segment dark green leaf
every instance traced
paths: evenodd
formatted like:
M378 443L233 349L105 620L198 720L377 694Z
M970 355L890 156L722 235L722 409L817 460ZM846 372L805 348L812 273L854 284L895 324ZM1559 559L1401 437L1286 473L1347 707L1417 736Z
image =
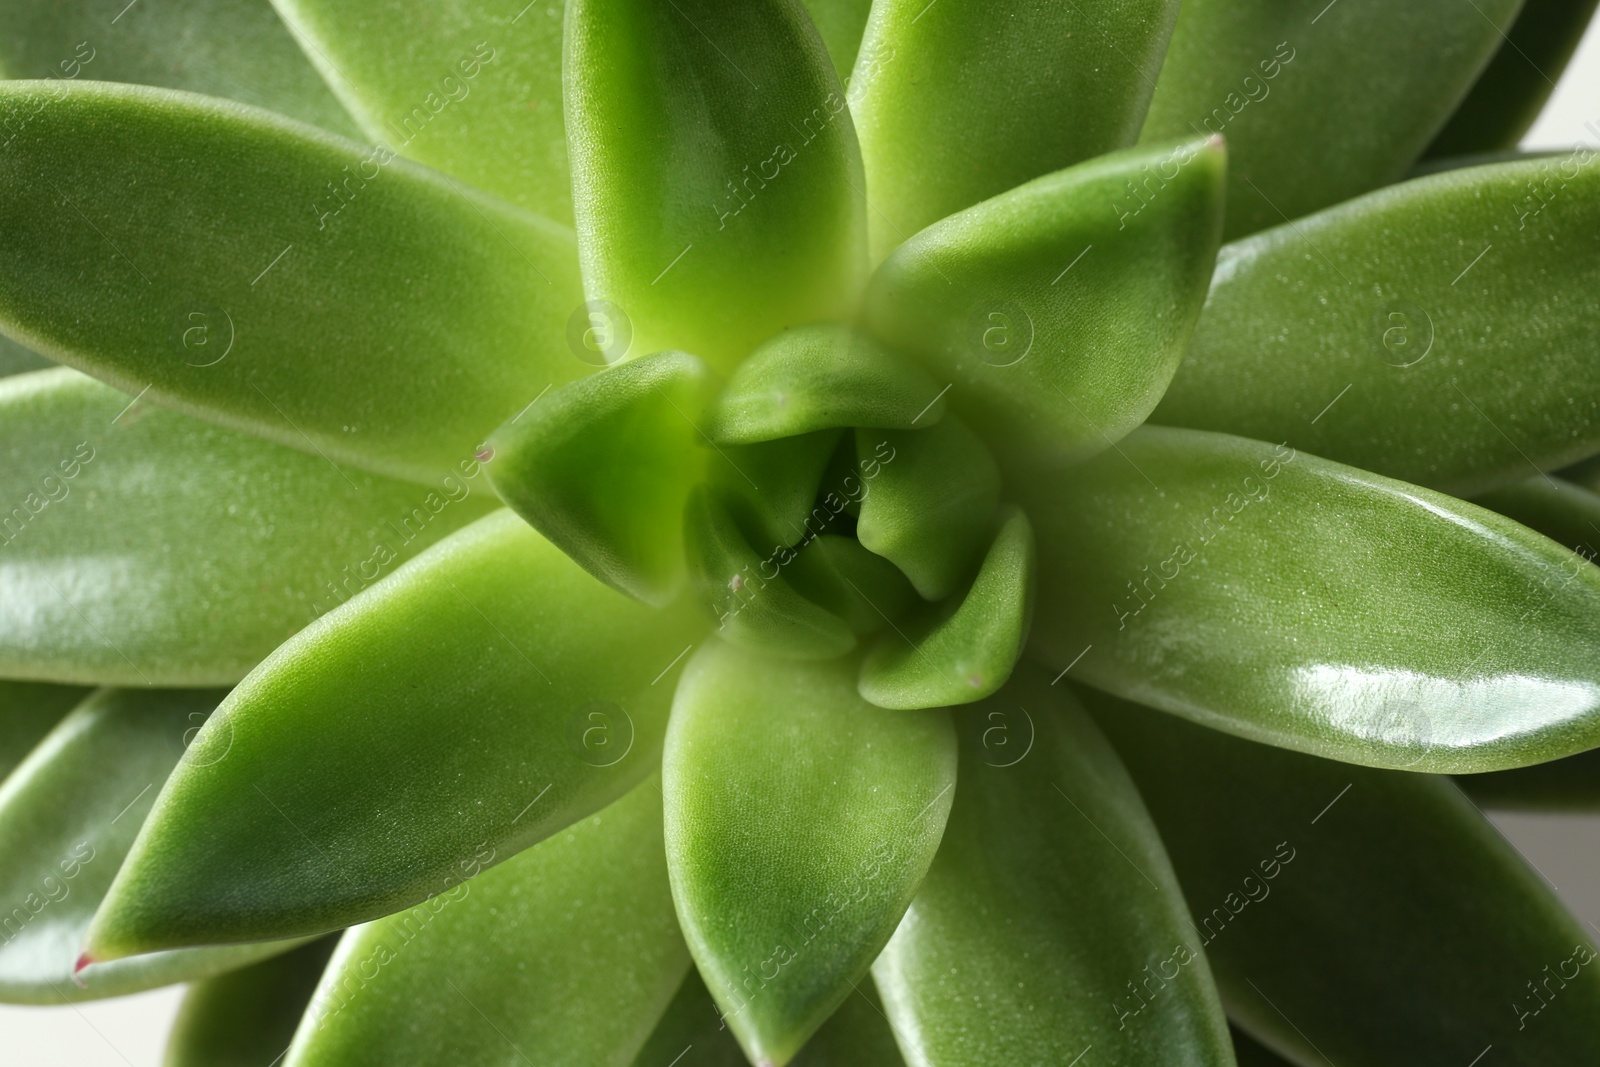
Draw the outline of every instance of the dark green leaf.
M1475 502L1533 529L1592 561L1600 554L1596 546L1600 541L1600 494L1562 478L1540 475L1521 482L1499 488L1477 496Z
M1526 0L1497 52L1443 130L1433 139L1426 156L1436 158L1512 149L1533 124L1578 45L1595 12L1597 0Z
M702 975L752 1062L782 1067L852 992L900 920L938 847L955 782L957 743L944 712L890 712L867 705L855 692L855 664L848 659L817 664L762 658L718 642L698 652L680 684L664 757L667 855L680 922Z
M59 369L0 380L0 601L0 673L68 682L185 686L234 683L287 638L441 537L486 513L494 499L472 457L430 488L334 467L328 461L159 408L150 408L73 370Z
M554 220L570 224L572 213L561 98L562 3L558 0L506 3L480 0L272 0L330 85L372 138L400 153Z
M1292 1067L1288 1061L1280 1057L1245 1032L1236 1028L1229 1028L1238 1067Z
M550 383L574 379L588 368L563 343L569 316L580 304L571 231L509 208L400 158L222 102L139 87L104 84L0 83L0 123L13 131L0 170L0 329L43 354L89 371L124 390L295 447L398 476L429 480L446 473Z
M1472 494L1600 451L1600 378L1588 372L1599 335L1591 296L1600 285L1600 245L1587 238L1600 224L1600 152L1577 149L1560 157L1459 169L1411 181L1223 248L1211 291L1190 348L1152 420L1288 443L1324 457L1459 494Z
M1208 133L1225 135L1232 155L1226 229L1229 237L1244 235L1315 211L1400 179L1444 123L1502 41L1522 0L1409 0L1337 0L1334 4L1272 0L1185 0L1142 135L1147 140Z
M880 0L873 5L850 86L850 103L858 125L871 195L870 227L875 260L936 221L1035 178L1132 143L1139 132L1178 10L1177 0L1040 3L1023 0ZM1106 199L1095 198L1095 210L1105 211Z
M922 623L913 622L884 637L863 662L859 685L861 695L879 707L908 709L942 707L971 703L996 693L1007 680L1023 651L1031 621L1037 558L1032 527L1024 513L1013 508L1003 521L973 582L961 599L930 610L932 616Z
M278 1067L338 939L329 936L290 952L222 976L194 983L185 996L169 1037L163 1067Z
M55 365L51 360L39 355L28 348L8 338L0 336L0 377L31 371L50 368Z
M223 695L216 691L101 690L65 717L0 787L0 893L6 909L0 923L0 1001L47 1004L114 996L217 974L286 950L287 944L273 943L165 952L90 966L73 975L87 928L170 771Z
M934 425L945 414L942 390L918 365L844 326L823 324L788 330L764 344L738 365L712 410L710 435L720 443L749 444L829 429L857 427L909 428Z
M914 604L920 603L915 590L902 572L886 559L867 550L853 537L829 534L808 539L796 548L789 575L798 591L845 620L853 632L859 635L874 633L898 619Z
M1232 1018L1303 1065L1335 1063L1343 1067L1463 1067L1475 1060L1530 1067L1600 1060L1600 971L1590 937L1516 852L1446 778L1367 769L1252 744L1103 696L1091 696L1092 706L1135 778L1171 855Z
M1456 772L1495 770L1557 758L1600 744L1600 569L1542 536L1478 506L1281 447L1222 435L1149 427L1043 490L1030 512L1043 548L1034 649L1078 680L1248 738L1354 763Z
M999 695L961 716L960 787L939 854L898 931L872 969L908 1061L918 1067L967 1067L1080 1062L1233 1067L1226 1025L1204 954L1197 943L1171 866L1135 788L1100 732L1065 690L1050 688L1048 677L1030 669ZM1154 991L1147 1004L1136 992Z
M1475 802L1486 807L1501 810L1600 812L1600 749L1593 750L1553 761L1513 770L1458 776L1455 781Z
M567 386L536 403L490 436L491 465L487 468L494 487L514 510L590 573L615 588L653 604L666 604L677 594L683 582L683 512L690 491L703 477L707 454L698 422L715 386L703 362L684 353L664 353L622 365Z
M533 1064L543 1067L628 1067L682 981L689 962L674 916L662 848L662 808L659 778L653 776L614 803L508 862L414 908L349 931L338 946L283 1067L314 1067Z
M8 78L110 81L149 85L224 97L253 105L348 136L358 136L358 127L328 88L276 14L270 0L208 0L204 3L160 1L123 5L104 0L6 0L0 6L7 32L0 39L0 68Z
M919 358L949 394L949 402L1003 457L1024 468L1069 464L1108 446L1145 420L1171 379L1205 297L1217 247L1226 156L1219 142L1199 142L1119 153L1036 180L934 225L899 248L876 272L867 299L865 321L885 344ZM1150 172L1155 192L1147 203L1130 198L1124 186Z
M672 0L572 0L567 9L566 108L580 248L587 296L617 306L632 321L635 354L682 348L725 371L774 333L791 326L850 317L866 264L862 169L842 89L801 0Z
M82 688L0 680L0 783L4 780L61 718L88 695L89 690Z
M508 858L618 797L650 772L665 728L675 666L700 633L686 611L656 612L600 584L509 512L503 510L453 535L290 641L236 688L178 769L95 922L89 952L105 959L158 948L320 933L384 915L455 887L478 869Z

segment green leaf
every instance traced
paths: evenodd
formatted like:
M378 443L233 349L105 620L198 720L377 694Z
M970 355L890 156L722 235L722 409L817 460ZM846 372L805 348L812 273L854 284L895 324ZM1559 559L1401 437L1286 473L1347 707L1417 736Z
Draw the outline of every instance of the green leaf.
M711 437L724 444L749 444L827 429L858 427L909 428L934 425L944 414L943 391L920 367L845 326L822 324L789 330L768 341L738 365L712 409Z
M849 659L813 664L759 657L720 643L703 648L687 668L674 707L664 760L667 855L680 922L702 975L752 1062L782 1067L850 994L897 925L938 847L956 778L956 743L947 714L936 712L893 713L869 706L855 692L855 665Z
M562 4L557 0L535 0L526 7L482 0L364 0L359 5L332 0L272 0L326 80L371 138L404 155L558 222L571 223L572 211L561 98Z
M851 70L855 66L864 31L873 0L804 0L805 5L832 58L838 78L848 87Z
M1363 769L1246 742L1102 696L1092 696L1091 708L1128 765L1172 857L1231 1018L1300 1064L1335 1063L1348 1067L1408 1064L1470 1064L1475 1056L1514 1066L1594 1062L1600 1055L1600 971L1587 933L1514 850L1448 780L1427 775Z
M638 1067L748 1067L749 1061L722 1021L722 1014L696 971L691 970L632 1066ZM904 1067L873 982L863 981L790 1062L790 1067Z
M920 603L915 590L902 572L886 559L867 550L856 538L842 535L826 534L806 539L794 549L789 576L798 591L846 621L852 631L859 635L874 633L898 619L914 604Z
M0 83L0 123L14 130L0 172L0 329L43 354L93 373L125 391L298 448L393 475L428 480L442 476L550 383L574 379L588 369L563 343L569 314L580 305L571 232L508 207L389 154L227 103L139 87L102 84Z
M267 0L209 0L205 4L164 2L130 5L124 9L103 0L6 0L0 7L8 31L0 42L0 68L8 78L109 81L157 86L223 97L259 107L348 136L358 136L358 128L310 63Z
M1143 131L1145 141L1212 133L1226 136L1233 163L1228 183L1227 234L1231 238L1274 226L1399 180L1439 130L1502 41L1522 0L1415 0L1406 4L1375 0L1343 0L1330 8L1314 2L1286 4L1279 0L1189 0L1182 7Z
M1177 0L1119 0L1112 4L1041 4L1023 0L941 0L936 8L923 0L879 0L873 5L850 88L850 104L858 126L871 195L870 229L875 260L937 220L1036 178L1135 142L1178 11ZM1105 210L1105 198L1096 198L1095 209Z
M843 437L841 431L823 431L745 446L727 445L716 447L716 458L708 460L710 480L718 497L753 544L775 548L793 544L808 534L811 522L823 522L813 513L818 500L830 492L838 499L865 492L852 472L824 482L824 475Z
M1247 1033L1234 1027L1229 1027L1238 1067L1292 1067L1288 1061L1282 1058L1254 1039Z
M944 707L975 702L997 692L1010 676L1024 648L1033 611L1033 588L1037 566L1033 530L1025 514L1015 508L1004 518L974 580L961 600L930 611L930 617L883 637L862 664L859 685L861 696L879 707L905 709Z
M805 659L830 659L850 652L856 640L845 620L798 593L782 571L793 560L795 549L780 548L763 558L750 544L726 508L710 493L702 489L692 494L686 510L685 537L690 577L696 601L707 611L722 638L745 649Z
M1599 331L1590 299L1600 281L1600 248L1585 236L1600 225L1600 167L1593 149L1577 149L1559 158L1471 167L1417 179L1223 248L1211 291L1190 348L1152 420L1290 443L1320 456L1459 494L1472 493L1569 463L1600 450L1600 380L1588 372Z
M999 695L961 716L960 784L943 846L900 927L872 969L908 1061L916 1066L1067 1063L1093 1050L1093 1062L1232 1067L1226 1021L1161 841L1120 761L1075 700L1030 669ZM1153 973L1160 993L1147 1004L1134 993Z
M893 562L905 573L922 596L931 601L949 596L970 576L974 563L993 534L1000 491L1000 473L984 444L958 420L950 418L927 430L898 432L862 429L856 432L858 463L882 462L862 498L857 533L863 546Z
M341 469L323 459L150 406L66 368L0 379L0 571L0 674L57 681L180 686L232 684L290 636L443 536L487 512L494 498L473 458L429 487Z
M1475 503L1508 517L1556 541L1586 559L1593 560L1600 555L1595 546L1600 543L1600 494L1559 477L1541 475L1521 482L1495 489L1475 497Z
M1555 543L1483 508L1279 446L1213 434L1149 427L1052 485L1029 511L1044 549L1033 647L1053 665L1094 686L1244 737L1353 763L1454 772L1497 770L1547 760L1600 745L1600 674L1594 621L1600 617L1600 570Z
M192 984L182 1003L168 1039L164 1067L278 1067L338 939L329 936L282 955L224 975Z
M683 581L683 512L691 488L702 480L707 456L698 422L715 386L703 362L683 353L664 353L625 364L564 387L530 407L491 436L488 447L494 460L487 468L493 486L513 509L583 568L611 586L652 604L665 605L678 593Z
M101 690L67 715L0 787L0 852L7 860L0 872L0 900L7 902L0 923L0 1001L52 1004L112 996L215 975L288 949L284 943L193 949L92 965L74 975L86 929L169 773L223 694L217 691Z
M673 0L571 0L567 8L566 109L580 250L587 296L619 308L631 320L635 353L682 348L725 371L777 331L812 321L849 319L865 268L864 182L849 112L828 56L800 0Z
M951 406L1012 464L1024 467L1067 465L1108 446L1145 420L1171 379L1205 296L1217 247L1226 156L1219 142L1195 142L1167 148L1143 148L1102 158L1031 182L932 226L906 243L877 270L867 298L865 317L869 328L890 347L916 356L949 392ZM1124 186L1145 174L1156 190L1147 204L1128 196Z
M0 377L42 369L47 369L55 365L51 360L39 355L28 348L4 336L0 336Z
M521 855L419 906L352 930L341 941L285 1061L285 1067L345 1067L349 1065L538 1064L542 1067L628 1067L680 984L689 963L674 917L662 849L662 807L659 779L652 777L619 800Z
M17 766L65 715L88 695L88 689L5 680L0 682L0 783Z
M1437 158L1513 149L1533 124L1578 45L1595 12L1597 0L1526 0L1496 53L1452 117L1429 146L1426 156Z
M235 689L176 772L96 920L88 951L100 959L160 948L321 933L387 914L458 886L465 877L538 842L621 795L650 772L665 726L676 664L699 633L685 611L655 612L597 582L509 512L502 511L460 531L291 640Z
M1600 748L1549 762L1512 770L1458 776L1455 781L1476 803L1492 809L1509 810L1566 812L1571 811L1600 812Z

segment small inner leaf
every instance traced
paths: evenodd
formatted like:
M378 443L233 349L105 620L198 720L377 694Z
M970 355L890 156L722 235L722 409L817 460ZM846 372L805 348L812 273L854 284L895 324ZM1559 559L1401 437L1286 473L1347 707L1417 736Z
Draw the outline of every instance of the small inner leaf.
M794 544L812 532L814 507L829 488L844 488L823 477L842 437L842 431L832 430L746 445L721 445L706 462L712 487L753 544L764 550Z
M859 461L881 463L861 502L857 533L863 546L897 564L925 599L936 600L949 595L969 576L973 564L991 535L1000 491L1000 473L986 447L961 422L949 418L931 429L913 431L857 430L856 438Z
M738 366L712 409L710 435L720 443L744 444L797 435L827 428L874 427L909 429L934 425L946 410L942 389L918 365L844 326L816 325L786 331L756 350Z
M1009 677L1025 645L1032 616L1036 563L1033 529L1024 512L1013 508L1004 521L973 583L961 601L931 608L928 620L883 636L862 664L859 687L862 696L881 708L911 709L959 705L981 700L999 690Z
M866 549L855 538L831 534L810 539L796 547L792 568L792 579L797 590L845 620L858 636L873 633L900 618L913 604L920 603L914 588L902 572L886 559Z
M514 510L594 576L624 592L659 606L673 599L683 579L682 514L690 490L701 478L707 456L697 424L713 389L710 372L700 360L683 353L664 353L616 366L551 393L499 429L488 441L493 458L486 468L494 487Z

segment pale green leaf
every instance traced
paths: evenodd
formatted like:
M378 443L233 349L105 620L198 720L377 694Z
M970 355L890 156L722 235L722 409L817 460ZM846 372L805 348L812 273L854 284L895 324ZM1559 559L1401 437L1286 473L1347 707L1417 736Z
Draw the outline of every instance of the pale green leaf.
M1547 760L1600 745L1600 570L1555 542L1480 507L1283 447L1215 434L1150 427L1048 487L1030 510L1041 544L1041 585L1032 646L1057 669L1094 686L1244 737L1353 763L1454 772L1497 770Z
M0 643L0 673L67 682L186 686L234 683L286 639L446 534L483 515L495 500L472 457L429 487L337 468L326 460L142 403L65 367L0 380Z
M596 581L508 511L501 511L453 535L291 640L233 691L171 780L96 921L88 950L99 959L159 948L320 933L384 915L458 886L470 874L517 853L615 799L654 769L671 697L675 667L700 633L685 611L655 612Z
M571 233L388 154L223 101L113 84L0 83L0 123L14 130L0 170L0 330L51 357L88 371L129 392L302 449L395 475L431 481L452 468L548 385L576 378L589 368L565 345L567 319L581 303Z
M700 651L687 669L676 700L664 758L667 856L679 918L700 972L751 1062L782 1067L850 994L888 939L937 850L955 784L956 742L945 712L893 712L873 708L856 695L854 662L803 663L760 657L718 642Z
M848 86L852 69L856 60L873 0L804 0L805 5L832 58L839 79Z

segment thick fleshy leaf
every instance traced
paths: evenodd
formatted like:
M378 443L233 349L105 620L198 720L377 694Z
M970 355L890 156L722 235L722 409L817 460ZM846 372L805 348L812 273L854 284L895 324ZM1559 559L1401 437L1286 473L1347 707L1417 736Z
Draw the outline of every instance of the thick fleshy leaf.
M163 1067L277 1067L286 1051L338 938L327 937L269 960L190 985L169 1036Z
M557 0L533 0L524 6L493 3L489 0L272 0L334 92L341 98L372 140L522 207L567 224L572 215L561 98L562 4Z
M1446 779L1421 774L1365 769L1246 742L1093 693L1090 706L1126 762L1154 818L1200 926L1192 936L1203 943L1231 1017L1300 1064L1382 1067L1489 1062L1530 1067L1600 1060L1600 971L1589 935L1505 840Z
M908 1063L916 1067L987 1067L998 1064L1069 1064L1075 1057L1097 1063L1232 1067L1226 1021L1162 843L1124 769L1093 723L1065 690L1051 690L1047 676L1030 669L998 696L961 716L960 784L943 845L903 922L872 969ZM1153 974L1160 994L1147 1004L1135 992Z
M766 550L798 543L820 523L823 530L830 526L812 513L818 500L830 492L841 498L858 497L865 492L859 477L849 473L824 483L824 476L842 437L841 431L820 432L744 446L717 445L717 459L708 461L710 479L716 494L752 543Z
M1600 284L1600 247L1587 236L1600 227L1600 172L1593 149L1577 149L1558 158L1464 168L1411 181L1225 247L1192 343L1152 421L1287 442L1323 457L1464 495L1568 463L1600 450L1600 378L1590 372L1599 333L1591 296Z
M922 596L932 601L951 595L967 577L992 535L1001 486L999 470L982 441L953 417L925 431L857 430L857 455L862 460L881 460L881 469L861 500L857 534L864 547L890 560L905 573Z
M783 569L794 558L794 549L779 549L764 557L751 546L728 511L711 493L701 490L691 496L686 510L685 535L689 574L696 600L704 608L722 638L745 649L804 659L829 659L850 652L856 640L845 620L797 592Z
M1526 0L1497 52L1456 111L1428 148L1427 157L1439 158L1513 149L1536 119L1594 15L1597 0Z
M476 870L509 857L615 799L650 771L665 727L675 667L699 632L685 610L656 612L602 585L506 510L453 535L291 640L234 690L173 776L96 921L87 950L96 960L174 946L321 933L383 915L456 887Z
M689 962L675 921L662 849L662 806L659 779L652 776L621 799L515 858L417 907L350 930L339 945L285 1061L285 1067L350 1067L354 1065L537 1064L541 1067L629 1067L682 980Z
M205 3L167 2L121 5L103 0L7 0L0 7L7 31L0 43L0 68L8 78L110 81L158 86L229 98L349 136L357 136L359 128L330 91L274 11L270 0L209 0Z
M696 971L692 969L634 1062L632 1067L748 1067L749 1061L723 1022L722 1014ZM864 979L790 1063L790 1067L904 1067L873 982Z
M222 101L132 86L0 82L0 122L15 130L0 169L0 329L53 359L84 369L127 391L295 447L391 474L428 480L444 474L552 382L572 379L589 369L564 343L568 317L581 303L571 233L391 155Z
M1475 505L1278 446L1223 435L1150 427L1041 491L1029 512L1044 547L1033 646L1058 669L1095 686L1245 737L1354 763L1457 772L1497 770L1551 759L1600 745L1600 569L1537 533Z
M1138 135L1178 10L1177 0L1115 0L1093 4L1037 2L1033 0L942 0L936 7L923 0L878 0L873 5L850 88L850 102L859 130L871 196L870 226L875 260L934 222L1020 184L1132 143ZM1104 212L1107 200L1097 196L1093 209Z
M727 1023L754 1063L782 1067L850 994L893 932L938 847L956 778L956 741L947 712L886 712L865 703L855 692L855 664L848 659L814 664L760 657L718 642L701 650L687 668L675 704L664 757L667 856L678 913L691 952Z
M708 454L699 424L714 387L708 368L699 360L683 353L664 353L616 367L561 388L500 428L489 440L491 483L512 508L588 572L613 587L653 604L666 604L676 595L683 581L683 512L690 490L702 479Z
M1033 530L1025 514L1013 508L1003 520L973 582L961 599L931 610L931 616L921 624L914 621L883 637L862 664L859 687L862 696L879 707L909 709L961 705L988 697L1004 685L1022 653L1031 623L1037 562Z
M1038 179L937 224L908 241L877 270L867 298L866 323L890 347L917 356L949 393L950 404L993 446L1021 466L1069 464L1108 446L1146 419L1172 377L1204 299L1217 248L1226 157L1220 142L1197 141L1171 148L1137 148ZM1150 183L1149 202L1132 198L1124 187L1135 180Z
M166 952L89 967L74 976L85 932L164 781L223 694L217 691L101 690L65 717L0 787L0 852L7 858L0 870L0 899L6 902L0 949L0 1001L48 1004L113 996L216 974L286 950L288 945L270 943Z
M850 115L828 55L800 0L673 0L571 0L568 5L565 103L580 249L586 295L621 309L632 325L635 353L681 348L724 370L783 328L850 317L865 266L864 182Z
M852 631L859 635L874 633L898 619L910 608L920 602L915 590L903 573L888 560L867 550L855 537L829 534L808 539L794 550L789 575L798 591L846 621Z
M805 5L832 58L838 78L848 87L852 69L856 63L864 31L873 0L804 0Z
M337 468L326 460L166 410L132 403L132 398L67 368L0 379L0 496L11 508L0 520L0 674L62 681L181 686L229 684L238 680L287 638L441 537L484 514L495 500L472 456L430 487Z
M1522 0L1409 0L1343 0L1327 7L1314 3L1283 4L1282 0L1185 0L1142 134L1146 141L1205 133L1226 136L1231 154L1226 231L1230 237L1254 233L1399 180L1440 129L1502 41Z
M749 444L824 430L857 427L909 428L934 425L944 414L943 390L916 363L888 350L845 326L823 324L788 330L762 345L739 365L712 409L710 435L720 443Z
M1541 474L1528 480L1499 488L1477 496L1475 502L1512 519L1558 542L1584 558L1593 561L1600 553L1600 494L1559 477Z
M1519 769L1456 777L1456 782L1477 804L1499 810L1600 812L1600 748L1569 757Z
M13 681L0 681L0 783L16 767L65 715L88 695L89 689Z

